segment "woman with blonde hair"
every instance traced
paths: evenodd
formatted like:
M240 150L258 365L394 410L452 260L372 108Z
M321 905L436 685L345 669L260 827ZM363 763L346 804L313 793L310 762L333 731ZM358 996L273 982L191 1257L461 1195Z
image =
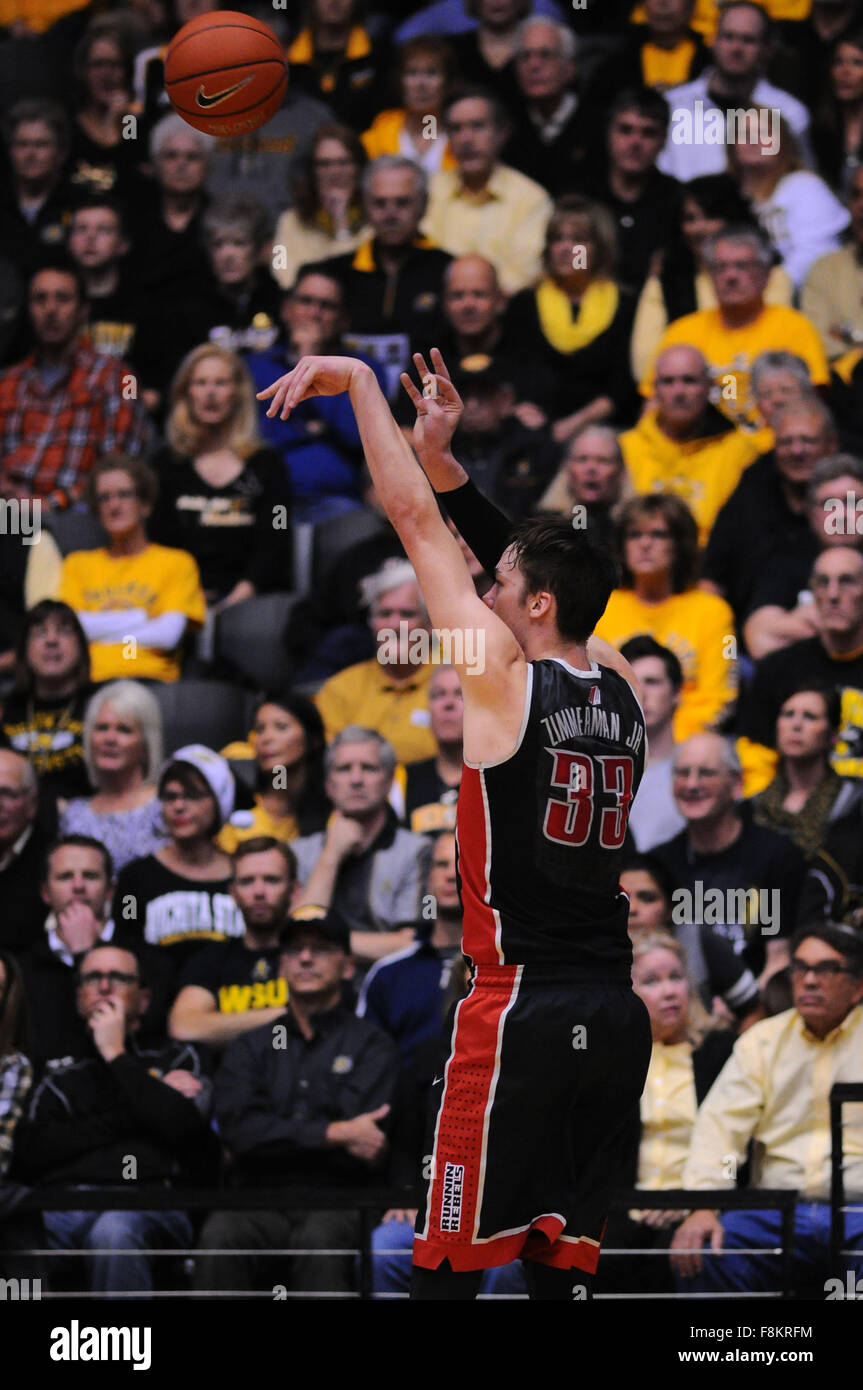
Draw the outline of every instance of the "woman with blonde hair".
M97 788L93 796L71 799L60 810L60 835L83 834L99 840L108 850L116 869L165 843L155 780L163 760L162 718L155 696L139 682L120 679L102 687L88 703L83 732L84 759L91 784Z
M779 111L761 107L748 112L744 129L738 128L738 138L728 149L728 167L761 227L775 249L795 288L799 290L811 265L820 257L841 248L840 235L850 223L850 214L821 177L805 167L796 135Z
M301 266L353 251L372 233L365 223L360 189L362 172L367 162L366 152L356 133L347 126L332 123L321 126L316 132L307 153L298 165L294 180L293 206L279 216L274 237L273 275L284 290L292 289Z
M219 610L276 587L288 587L290 568L290 491L285 466L276 451L262 445L257 433L254 388L246 367L235 353L208 343L193 350L182 362L171 386L171 405L166 430L168 442L152 460L159 477L159 499L150 524L150 533L159 543L185 550L195 557L208 603Z
M650 1020L653 1043L650 1065L637 1116L633 1115L631 1131L624 1142L622 1187L655 1191L680 1188L697 1110L730 1055L736 1035L731 1030L714 1027L690 981L685 950L669 933L654 931L636 935L633 947L633 988L645 1004ZM604 1293L671 1292L673 1288L668 1260L657 1255L615 1256L613 1249L667 1250L674 1229L686 1214L683 1210L634 1209L611 1212L594 1290Z
M552 432L558 443L570 439L582 425L607 420L613 415L625 422L634 418L636 405L628 361L633 301L616 283L617 236L613 215L600 204L578 194L567 194L556 201L547 229L544 256L544 274L537 287L516 292L505 314L504 335L518 345L527 370L522 397L537 410L531 425L552 422Z

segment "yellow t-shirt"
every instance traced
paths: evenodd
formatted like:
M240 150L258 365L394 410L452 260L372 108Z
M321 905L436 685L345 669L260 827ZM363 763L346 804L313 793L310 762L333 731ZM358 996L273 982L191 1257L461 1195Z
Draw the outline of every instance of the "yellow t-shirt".
M737 697L738 681L734 617L729 604L715 596L696 589L676 594L657 604L645 604L630 589L617 589L612 594L604 614L596 628L596 635L618 648L633 636L647 634L676 654L682 666L684 679L680 702L674 718L673 731L677 742L714 726L729 712Z
M645 85L665 90L672 87L682 85L689 80L690 70L696 50L694 40L687 38L678 43L673 49L664 49L653 43L644 43L641 53L642 76Z
M194 626L202 623L206 614L206 603L196 562L186 551L152 544L138 555L115 558L105 549L72 552L63 561L59 597L77 611L93 613L121 609L145 609L149 620L170 612L182 613ZM179 654L124 641L108 643L95 641L90 643L91 675L94 682L123 678L175 681L180 677Z
M669 491L682 498L692 510L699 528L699 543L704 547L719 510L736 486L745 468L757 457L759 450L754 436L737 429L716 436L681 442L671 439L658 426L655 410L650 409L636 426L618 437L627 471L635 494Z
M216 837L216 845L226 853L232 854L240 843L246 840L262 836L272 837L281 842L288 842L298 837L299 829L296 817L292 814L277 819L271 815L256 797L254 809L235 812Z
M766 305L751 324L738 328L729 328L723 322L719 308L700 310L675 320L664 333L652 362L640 385L641 394L648 398L652 396L654 363L659 355L671 346L688 345L699 348L709 364L717 407L738 426L753 428L760 425L750 395L750 374L752 361L762 352L784 350L795 354L807 362L814 385L827 385L830 379L828 363L818 332L800 311L781 305Z
M357 725L375 730L392 744L399 762L409 763L436 756L437 746L431 731L428 704L428 685L433 668L432 664L418 665L409 683L395 683L384 666L373 658L339 672L327 681L314 698L324 722L328 742L347 725Z
M812 0L755 0L773 20L804 20L811 14ZM712 43L718 26L719 14L719 0L696 0L694 11L689 23L689 27L701 33L708 42ZM646 23L646 15L644 5L639 3L631 14L631 23Z

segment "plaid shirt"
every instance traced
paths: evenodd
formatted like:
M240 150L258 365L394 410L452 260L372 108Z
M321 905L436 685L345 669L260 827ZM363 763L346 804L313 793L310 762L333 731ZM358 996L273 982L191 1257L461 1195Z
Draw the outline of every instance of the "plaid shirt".
M4 476L49 506L66 507L80 499L88 473L99 456L116 452L139 455L150 443L151 431L146 411L140 401L124 398L136 381L131 368L123 362L96 354L84 344L78 344L58 379L51 377L47 388L35 355L0 374L0 465Z
M10 1164L12 1156L14 1131L23 1111L23 1104L32 1082L33 1070L27 1058L13 1051L0 1060L0 1180L4 1176Z

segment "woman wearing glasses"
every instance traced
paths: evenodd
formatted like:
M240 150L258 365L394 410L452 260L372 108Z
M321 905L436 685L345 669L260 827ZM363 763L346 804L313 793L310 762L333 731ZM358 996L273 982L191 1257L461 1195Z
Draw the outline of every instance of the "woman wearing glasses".
M233 778L225 758L202 745L189 745L178 750L162 770L158 783L158 794L169 839L163 847L128 864L118 876L112 915L119 930L159 950L172 974L181 969L200 945L244 935L244 920L230 893L233 866L229 855L217 848L214 838L233 812L235 791Z
M360 185L362 171L367 161L366 153L356 133L344 125L329 124L318 128L306 157L299 163L294 183L293 207L279 216L274 237L273 275L284 290L292 289L300 266L354 251L371 233L364 221Z
M201 625L206 615L206 603L196 562L187 552L150 543L146 527L157 496L156 474L140 459L120 455L101 458L88 476L87 497L91 510L108 535L106 548L73 552L66 557L61 574L60 597L74 609L89 640L93 683L126 677L165 681L179 680L182 643L189 629Z
M684 681L673 727L676 742L695 733L721 725L732 712L737 694L737 670L734 616L726 601L696 589L698 527L686 503L671 493L656 493L632 498L621 507L616 526L616 540L623 584L613 592L595 633L618 648L634 636L646 634L674 652L683 667Z
M90 836L106 846L116 869L166 843L154 778L163 760L162 721L158 704L151 692L136 682L124 680L105 685L89 702L84 720L83 743L84 760L95 795L71 799L61 810L60 835L80 834Z

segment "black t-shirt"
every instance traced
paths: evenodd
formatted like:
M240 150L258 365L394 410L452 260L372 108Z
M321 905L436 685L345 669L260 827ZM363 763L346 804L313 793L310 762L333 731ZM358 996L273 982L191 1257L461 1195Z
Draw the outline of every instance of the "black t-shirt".
M139 942L143 941L168 955L173 974L182 970L203 943L244 936L245 926L242 914L230 894L230 878L208 881L190 879L167 868L152 854L132 861L123 868L118 876L112 913L119 937Z
M158 543L186 550L197 560L205 593L225 597L241 579L250 581L258 592L290 587L291 556L290 495L287 471L277 453L265 447L251 455L237 478L223 486L210 485L199 475L190 459L178 457L167 446L152 460L160 481L159 499L149 527L151 538Z
M650 851L662 863L676 888L672 896L672 922L676 925L693 922L709 926L728 939L756 976L764 968L767 941L792 935L805 866L802 855L787 835L754 823L750 806L741 806L742 830L733 844L715 853L696 853L690 849L686 830Z
M795 643L770 654L757 663L753 680L745 692L738 719L738 734L769 747L774 747L776 721L781 705L801 678L837 686L841 695L841 715L839 735L832 758L832 766L841 777L863 777L863 651L844 660L829 656L818 636Z
M275 1006L286 1007L288 994L287 982L277 974L281 948L249 949L244 940L231 939L204 947L193 956L179 978L177 991L189 985L206 990L215 998L220 1013L242 1013Z
M87 687L71 697L44 699L20 693L10 695L3 706L2 729L11 748L29 758L40 780L40 788L47 788L54 796L73 797L89 796L92 792L83 759L83 732L84 714L91 690Z
M579 190L610 208L617 225L618 247L618 279L631 293L639 293L649 273L651 259L657 250L664 249L673 238L679 224L682 194L678 181L654 169L649 172L644 190L636 200L629 202L615 196L606 174L594 180L587 179Z

